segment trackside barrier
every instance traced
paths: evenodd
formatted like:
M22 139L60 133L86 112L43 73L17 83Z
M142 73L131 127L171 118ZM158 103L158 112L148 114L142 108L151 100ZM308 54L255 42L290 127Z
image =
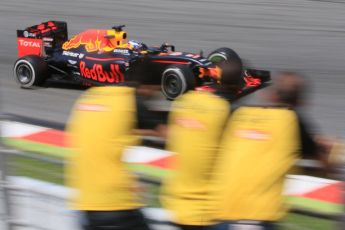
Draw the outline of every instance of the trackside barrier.
M62 184L63 180L63 176L62 167L64 162L60 159L55 158L29 152L24 152L6 148L0 145L0 191L3 198L0 202L0 229L10 230L19 229L27 230L36 229L48 230L63 229L73 230L78 229L78 214L67 209L65 202L67 196L70 190L58 184ZM145 214L148 218L151 225L156 229L163 230L175 229L171 222L168 214L160 208L149 208L144 210ZM141 181L145 190L143 197L146 203L149 203L154 206L158 206L157 199L157 194L160 182L149 178L141 177ZM309 217L315 217L327 220L337 221L339 224L339 229L345 229L343 225L345 223L343 215L337 215L321 213L302 209L295 209L290 212ZM316 161L300 161L298 165L311 169L321 167ZM341 176L345 175L345 168L339 167L337 175ZM308 229L296 226L283 229ZM2 219L5 224L4 228L1 224ZM156 140L147 140L150 142L156 142ZM336 178L343 180L343 177ZM42 182L49 181L54 183Z
M338 177L342 182L343 180L342 187L342 201L344 205L345 203L345 165L340 165L336 170ZM339 222L339 229L341 230L345 230L345 208L343 208L343 212L341 216L338 218Z
M2 152L0 152L0 228L6 230L13 230L11 223L10 225L10 220L12 216L11 214L12 214L10 206L10 196L9 191L7 188L8 184L7 183L7 165L6 167L7 158L6 160L7 155ZM0 126L0 150L4 149L3 148L1 137L2 137L1 128ZM0 121L1 123L1 118Z
M57 230L64 229L75 230L79 229L78 223L79 217L79 213L68 210L66 207L65 201L70 191L68 188L50 183L40 181L25 177L8 177L10 184L7 188L11 197L11 209L14 214L10 222L13 228L20 227L26 229ZM150 224L156 229L174 229L169 220L168 214L158 208L147 208L143 210L145 215L148 219Z
M62 179L63 174L56 175L47 169L37 168L31 166L22 171L19 167L26 167L20 163L24 158L24 163L29 163L25 160L30 160L44 162L50 165L63 165L63 161L44 157L40 158L39 155L19 151L10 149L1 149L0 153L2 157L7 159L6 167L8 167L7 176L2 178L1 188L6 191L7 209L6 222L9 230L18 229L35 229L48 230L67 229L71 230L78 229L78 213L70 211L66 206L65 202L70 190L64 186L46 182L28 177L30 174L34 175L35 168L41 174L52 176L54 182L59 175ZM159 208L146 208L144 212L153 228L163 230L175 229L171 222L168 214ZM327 220L338 220L342 217L337 215L313 212L314 211L299 209L294 209L292 212L300 215L319 218ZM148 186L159 187L159 182L151 180L146 178L141 180L144 186ZM144 200L153 199L148 197L153 194L145 194ZM16 172L12 169L15 169L19 175L14 176ZM19 174L26 174L26 176L22 176ZM292 229L303 229L298 227Z
M8 204L6 211L7 215L3 217L9 230L20 229L58 230L65 229L71 230L78 229L78 213L69 210L65 202L71 190L61 185L30 178L28 176L33 175L34 177L40 174L44 175L48 180L61 181L64 175L54 173L47 169L35 167L35 162L44 162L50 166L55 165L62 167L63 161L47 157L43 157L33 153L27 153L17 150L1 148L0 152L2 162L6 162L3 167L8 169L7 175L2 178L1 188L6 192L5 199ZM169 220L167 213L158 208L146 208L144 212L153 228L165 230L175 229ZM159 188L159 182L150 179L142 178L140 180L144 187L154 186L155 188ZM143 195L145 201L158 198L152 197L151 192ZM12 176L16 174L26 174L26 176ZM22 165L22 161L27 164ZM28 166L28 163L33 164ZM156 201L149 201L153 203Z

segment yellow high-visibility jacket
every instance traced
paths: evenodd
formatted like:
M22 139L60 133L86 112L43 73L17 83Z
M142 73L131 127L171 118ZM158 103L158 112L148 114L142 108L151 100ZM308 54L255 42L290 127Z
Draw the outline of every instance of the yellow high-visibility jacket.
M135 93L133 88L125 87L94 87L85 92L78 100L75 105L67 127L67 131L68 135L67 140L71 148L71 152L68 158L66 168L66 183L77 191L70 200L72 208L79 210L94 210L98 211L135 209L141 205L137 197L137 185L136 180L130 172L128 172L121 160L124 149L126 146L135 144L137 140L132 134L136 121Z
M300 147L299 138L299 131L297 117L293 111L282 108L243 107L234 112L228 124L223 136L221 147L219 164L217 167L217 184L213 187L219 189L218 198L219 215L218 218L224 220L250 220L275 221L279 219L284 215L285 211L283 204L283 188L285 177L288 171L294 164L298 157Z
M208 92L199 92L191 91L180 97L173 103L168 125L167 149L175 153L176 155L173 172L167 177L163 183L161 200L164 207L171 211L174 217L174 222L187 225L206 225L211 224L214 219L215 207L213 204L214 199L209 182L213 177L214 165L216 161L219 142L225 124L230 111L230 106L227 101L219 97Z

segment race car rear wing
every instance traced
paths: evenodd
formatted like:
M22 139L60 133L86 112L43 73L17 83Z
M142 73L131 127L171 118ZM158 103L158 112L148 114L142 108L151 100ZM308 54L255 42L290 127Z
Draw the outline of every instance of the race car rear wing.
M17 39L18 53L18 57L20 57L28 55L32 55L45 56L50 53L53 49L57 47L61 47L63 43L67 40L68 36L67 29L67 23L60 21L47 21L49 22L44 22L40 24L29 27L23 30L17 30Z

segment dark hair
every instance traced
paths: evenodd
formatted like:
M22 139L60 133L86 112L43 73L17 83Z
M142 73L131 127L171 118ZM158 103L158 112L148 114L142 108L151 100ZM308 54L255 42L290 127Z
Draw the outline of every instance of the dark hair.
M299 100L301 99L300 92L297 90L292 89L290 90L277 90L277 94L279 98L279 101L285 104L292 105L294 106L299 104Z
M306 87L304 82L304 78L302 75L292 72L282 72L277 75L277 77L276 82L274 87L278 97L278 101L284 104L286 104L292 106L297 106L304 97L305 95Z
M241 59L233 59L225 62L220 65L220 66L222 70L221 79L221 84L225 85L234 86L239 86L242 82L242 78L243 68Z

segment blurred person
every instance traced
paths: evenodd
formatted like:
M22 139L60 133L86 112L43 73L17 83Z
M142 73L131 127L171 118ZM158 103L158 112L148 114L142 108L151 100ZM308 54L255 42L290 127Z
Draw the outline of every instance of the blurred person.
M318 158L327 154L331 145L324 142L318 142L307 127L304 119L296 112L303 103L304 95L306 88L304 80L300 75L293 73L281 73L276 78L276 82L268 92L268 105L251 107L241 107L234 112L228 123L222 139L219 161L216 172L215 188L219 189L217 197L219 208L218 218L224 221L223 229L229 230L236 229L246 229L269 230L276 229L274 223L282 218L285 214L284 200L282 195L285 176L300 156Z
M214 163L216 162L219 141L225 124L230 112L230 104L228 99L233 97L237 94L241 77L241 71L238 71L239 63L235 62L229 62L222 65L222 84L218 86L216 91L190 91L183 95L173 102L169 117L167 137L167 150L176 154L173 165L173 169L171 173L163 182L161 193L161 200L163 207L167 209L172 215L174 223L184 230L210 229L215 223L214 218L215 208L211 191L210 182L213 178Z
M140 210L142 205L138 197L138 187L136 178L127 169L122 160L123 151L130 145L138 144L138 138L133 134L142 134L135 129L153 129L161 123L146 108L141 101L140 97L136 96L135 88L124 86L108 86L106 87L93 87L83 93L76 103L67 126L68 142L71 148L70 156L66 165L66 184L76 191L70 199L71 208L81 212L83 230L109 230L113 229L120 230L148 230L149 228ZM155 133L151 130L150 134Z
M328 164L327 158L335 142L334 138L322 135L317 133L316 125L313 123L311 118L306 117L304 111L307 100L307 96L309 89L305 79L302 75L291 72L282 72L276 76L273 87L268 91L267 96L268 103L274 106L284 106L296 112L298 120L302 156L306 158L313 158L319 160L324 164Z

